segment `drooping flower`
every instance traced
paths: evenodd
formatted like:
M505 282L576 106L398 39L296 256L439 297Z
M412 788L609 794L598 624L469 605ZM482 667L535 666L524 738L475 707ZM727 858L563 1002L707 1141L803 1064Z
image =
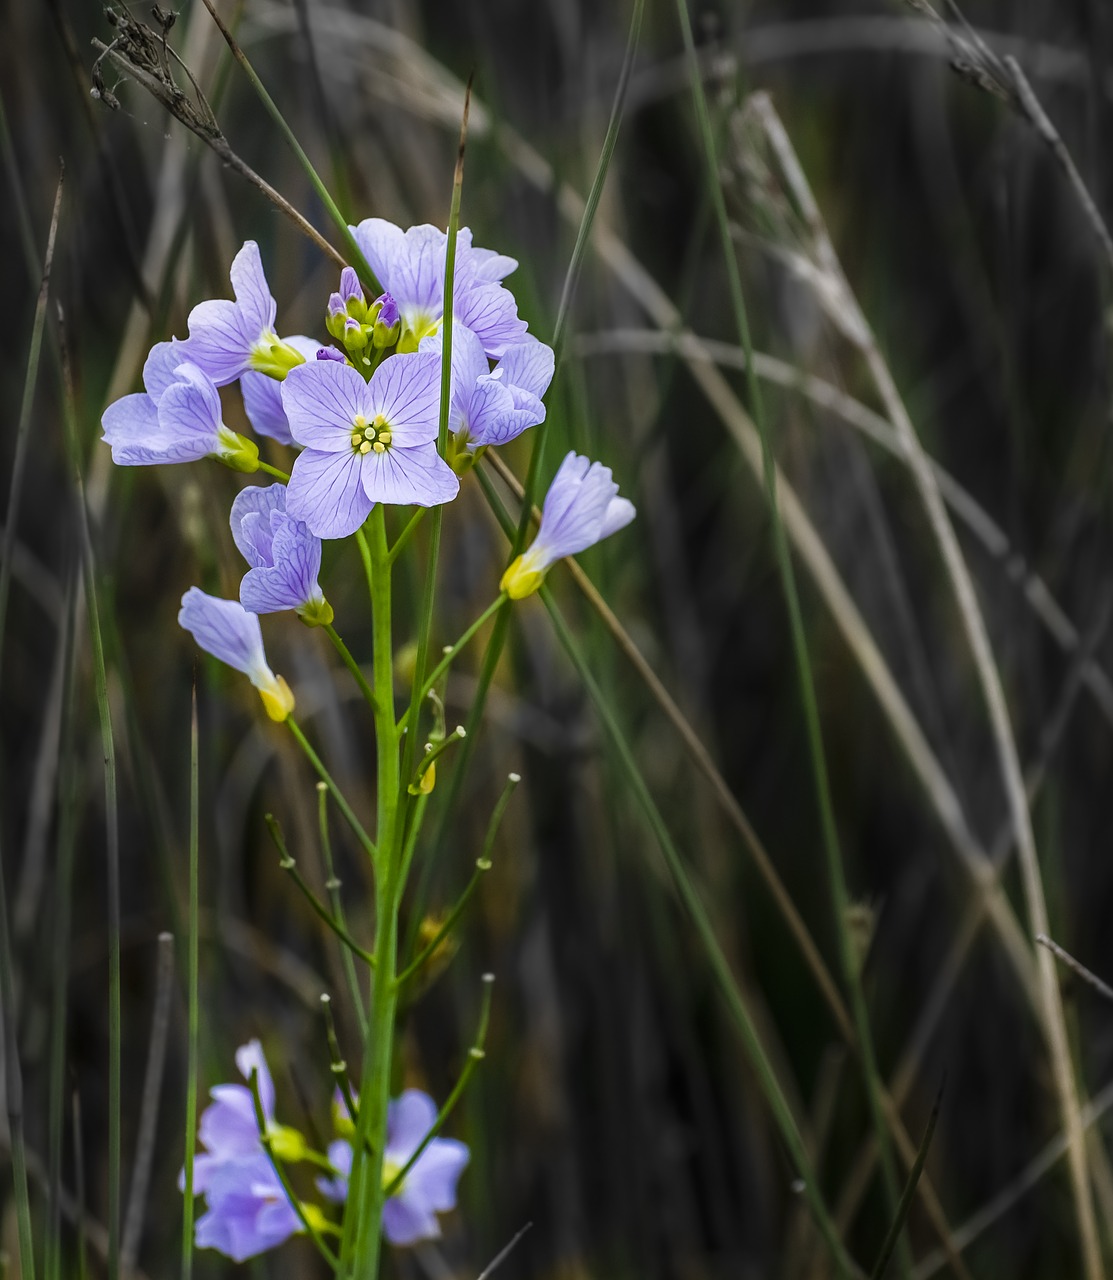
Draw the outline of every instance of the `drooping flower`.
M447 233L427 223L404 230L384 219L368 218L350 229L373 271L398 308L401 327L398 349L403 352L416 350L422 338L438 330L444 311L444 285ZM500 281L518 266L514 259L472 246L470 229L460 228L457 235L452 314L479 337L485 351L492 358L501 357L507 346L522 341L528 326L518 317L515 299Z
M293 369L283 384L283 404L294 438L306 447L294 462L286 499L288 513L321 538L345 537L359 528L376 502L432 506L451 500L459 490L459 480L437 452L440 359L431 353L395 355L382 362L368 383L351 365L322 360Z
M320 540L310 532L304 523L289 516L286 511L286 485L277 483L266 487L252 486L238 492L231 509L230 521L233 540L251 567L241 582L240 601L244 608L256 614L292 609L310 625L326 625L332 621L333 612L318 583L322 553Z
M406 1174L400 1186L383 1205L382 1231L390 1243L402 1246L441 1236L437 1215L455 1208L457 1182L471 1156L466 1145L455 1139L434 1138ZM432 1129L437 1116L437 1106L427 1094L411 1088L389 1103L382 1175L385 1188L390 1186ZM352 1147L340 1138L328 1147L328 1157L338 1176L331 1180L318 1180L318 1187L328 1198L338 1202L345 1201L352 1160Z
M281 381L272 375L248 370L240 376L240 385L246 414L256 432L274 439L285 445L293 444L281 398ZM295 335L282 340L289 346L299 353L307 362L316 359L320 344L317 340L301 335Z
M449 425L459 444L472 446L505 444L528 428L544 421L546 411L541 399L553 376L554 359L553 350L533 337L509 347L492 371L480 340L466 326L454 322L452 348L452 396ZM444 336L439 332L422 340L421 350L442 352Z
M236 470L257 471L258 447L223 424L219 393L210 378L194 364L177 359L181 353L180 344L159 343L151 351L144 368L145 393L128 394L107 407L102 416L103 440L110 445L116 465L149 465L194 461L211 455Z
M245 610L239 602L216 598L193 586L183 595L178 621L205 651L248 676L259 692L269 718L284 722L294 709L294 697L284 678L273 673L266 661L258 616Z
M204 301L195 306L188 317L189 337L179 344L184 356L198 366L219 386L232 382L250 369L280 379L293 367L302 363L304 354L293 346L279 339L274 329L277 307L266 280L257 243L248 239L237 254L230 268L230 277L236 301L221 299Z
M570 452L563 461L545 497L539 531L532 545L509 566L502 578L499 587L514 599L524 598L539 589L549 568L559 559L579 553L625 526L635 517L635 507L626 499L618 497L618 485L613 482L611 469Z
M193 1192L205 1195L207 1211L196 1223L197 1247L213 1248L239 1261L274 1247L303 1228L299 1216L291 1204L262 1143L254 1098L249 1086L222 1083L209 1091L213 1101L201 1115L198 1137L205 1150L194 1161ZM307 1148L301 1133L276 1123L274 1085L258 1039L238 1048L235 1058L238 1069L249 1082L254 1072L265 1131L273 1151L283 1161L301 1160ZM178 1184L184 1190L184 1170Z

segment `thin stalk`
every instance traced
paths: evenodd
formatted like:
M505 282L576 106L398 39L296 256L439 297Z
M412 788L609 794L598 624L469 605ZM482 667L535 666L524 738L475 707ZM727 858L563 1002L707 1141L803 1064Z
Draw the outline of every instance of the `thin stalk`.
M336 875L329 828L327 803L328 791L324 782L318 782L318 830L328 878L325 889L329 892L333 915L346 932L347 926L341 893L341 883ZM341 955L352 1001L362 1035L367 1036L367 1018L360 986L351 952L345 948Z
M355 941L341 924L332 915L327 907L316 896L297 868L296 862L289 853L280 827L274 815L267 813L264 820L271 838L280 854L280 868L288 874L313 910L349 951L373 967L375 962L372 954Z
M381 287L341 212L276 104L271 97L242 49L220 16L211 0L203 0L226 42L234 58L242 67L266 110L279 128L341 236L352 263L360 277L377 296L381 291Z
M398 743L393 704L392 590L383 505L377 504L369 519L368 560L372 610L374 683L382 699L375 717L377 756L377 830L379 854L373 861L376 890L376 967L373 979L368 1033L365 1040L359 1111L340 1250L340 1276L377 1280L381 1249L381 1221L383 1202L382 1170L397 1001L396 978L399 887L397 883L398 813L400 796Z
M388 563L392 565L398 556L408 543L424 518L428 513L428 508L420 507L407 522L388 553Z
M52 944L53 958L49 1076L49 1114L48 1121L50 1222L47 1230L44 1269L45 1280L61 1280L61 1175L65 1101L66 1024L74 863L76 848L76 802L77 770L74 738L79 696L75 668L77 614L80 586L71 576L63 631L65 682L62 695L63 717L60 739L60 766L57 779L59 815L56 848L56 876L53 897L55 903Z
M377 711L377 704L373 690L363 673L359 665L331 623L328 623L323 628L355 680L373 714Z
M939 1116L943 1090L941 1086L934 1102L918 1152L899 1203L897 1213L884 1242L876 1264L870 1276L870 1280L882 1280L889 1261L908 1215L931 1143Z
M466 646L479 630L510 598L502 592L467 629L455 643L445 651L440 661L426 679L421 691L421 699L425 698L433 688L440 677L448 668L462 649Z
M194 681L192 697L190 745L189 888L188 951L188 1026L184 1177L184 1203L181 1257L181 1280L190 1280L192 1273L194 1238L194 1163L196 1139L200 1009L199 992L199 736L196 689Z
M358 1124L358 1108L351 1091L347 1065L340 1048L330 997L327 993L323 993L320 998L326 1022L326 1033L330 1056L330 1069L342 1098L350 1121L354 1126Z
M291 476L286 472L267 463L260 459L257 465L259 470L287 484Z
M326 785L338 808L365 850L373 861L377 855L376 847L319 757L292 716L288 716L285 722L321 780Z
M719 173L716 143L694 43L687 0L675 1L691 78L692 95L704 153L707 183L716 217L740 344L745 354L747 384L751 413L761 439L764 483L767 492L775 550L789 617L800 694L805 716L841 964L855 1029L872 1125L877 1135L883 1189L891 1217L895 1219L900 1198L895 1165L881 1099L882 1087L861 979L860 965L848 921L850 897L833 808L814 678L788 540L780 517L776 491L776 467L761 389L756 373L746 305ZM898 1243L898 1260L903 1276L911 1275L912 1256L903 1233Z
M455 266L471 88L470 80L465 94L446 236L443 316L441 322L441 376L438 433L438 451L443 458L446 450L452 391L452 357ZM418 632L414 677L407 719L407 728L403 749L402 777L408 780L414 773L421 705L425 698L424 681L436 592L439 551L443 520L443 508L438 506L432 512L428 559Z
M63 375L66 446L72 473L82 545L83 576L93 657L94 684L104 767L106 845L107 930L109 967L108 1176L108 1235L107 1268L109 1280L118 1280L120 1272L121 1058L121 960L120 865L116 757L107 683L105 656L98 603L94 556L79 453L77 422L72 373L61 313L59 308L59 344Z
M249 1081L259 1138L290 1205L294 1210L304 1230L310 1237L327 1264L335 1273L339 1261L309 1219L302 1204L292 1188L282 1163L274 1153L259 1090L258 1069L253 1066Z
M517 785L520 781L520 775L511 772L495 807L487 831L482 852L475 864L472 875L464 891L432 939L395 979L400 988L425 964L458 921L484 875L491 869L492 863L491 855L504 812Z
M404 1165L399 1169L385 1189L384 1194L387 1199L395 1194L402 1185L406 1176L441 1129L463 1094L475 1069L485 1056L485 1042L489 1021L494 975L487 973L482 976L483 988L480 1018L474 1042L468 1052L468 1058L456 1083L427 1133Z

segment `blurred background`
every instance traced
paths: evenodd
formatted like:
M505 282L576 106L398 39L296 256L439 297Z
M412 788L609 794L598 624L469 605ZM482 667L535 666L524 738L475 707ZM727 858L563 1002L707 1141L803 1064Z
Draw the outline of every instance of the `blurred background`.
M640 511L636 523L582 563L710 757L702 763L563 568L549 579L701 896L853 1254L869 1271L887 1227L860 1067L782 908L790 900L845 1002L837 941L841 922L855 938L877 1058L915 1148L944 1077L942 1110L908 1228L915 1273L1031 1279L1082 1273L1046 1043L1033 1003L1035 955L997 751L948 573L897 439L876 367L889 369L945 495L1001 672L1031 807L1053 937L1099 975L1113 976L1109 793L1113 729L1108 256L1053 152L1011 100L970 69L931 15L894 1L699 3L690 7L766 416L779 466L851 906L832 905L804 714L736 326L674 5L648 3L621 103L621 122L549 402L545 481L569 447L605 461ZM196 668L201 712L202 1088L234 1078L234 1047L259 1035L276 1075L282 1117L326 1138L331 1081L319 995L331 992L348 1059L359 1057L338 947L279 869L262 815L278 816L307 879L324 893L314 780L282 729L263 720L247 682L199 658L175 613L189 585L234 596L242 567L227 530L227 506L244 479L214 465L114 470L99 436L103 406L139 386L143 358L203 298L228 296L227 266L245 238L259 241L284 332L319 335L337 270L262 194L107 59L93 96L95 50L122 30L87 0L9 2L0 54L4 128L3 462L10 469L59 160L66 180L13 550L1 676L0 840L15 977L13 1007L35 1210L47 1221L51 1099L63 1099L61 1220L71 1261L83 1202L89 1272L103 1274L108 1054L105 803L90 631L78 590L82 529L65 444L64 345L93 547L118 769L123 949L124 1180L135 1266L154 1278L178 1265L185 1089L185 960L191 679ZM475 904L403 1020L396 1080L446 1097L473 1043L483 972L497 975L486 1057L448 1127L474 1154L442 1242L391 1256L396 1276L476 1275L529 1222L503 1276L822 1277L830 1270L736 1025L614 748L537 600L518 605L467 776L449 813L451 763L442 772L404 921L413 936L465 886L507 772L522 774ZM479 243L520 259L510 284L533 333L549 341L626 57L633 6L556 0L405 4L391 0L242 0L219 8L348 217L446 224L464 82L475 75L461 218ZM1110 140L1113 13L1098 0L969 0L962 13L994 53L1018 59L1102 214L1113 207ZM187 0L166 38L207 97L230 148L337 244L320 203L199 0ZM374 751L357 696L323 637L278 616L264 624L271 663L296 689L302 722L359 810L368 813ZM474 482L447 513L435 640L449 643L495 595L507 547ZM1113 1006L1061 968L1068 1023L1091 1140L1100 1233L1112 1257L1113 1186L1102 1115L1113 1102ZM332 546L322 580L352 651L370 654L359 559ZM340 826L334 842L350 929L367 944L372 920L366 874ZM257 1276L324 1275L311 1249L298 1240L250 1265ZM466 718L481 666L480 646L459 661L447 692L449 725ZM8 1148L0 1142L0 1242L16 1253ZM396 619L396 644L413 634L421 554ZM529 434L502 453L519 478L530 461ZM61 1020L63 1079L51 1078L52 1020ZM232 1275L232 1263L203 1252L198 1276ZM116 10L161 32L146 3ZM976 887L991 864L1003 889ZM226 421L246 430L233 395Z

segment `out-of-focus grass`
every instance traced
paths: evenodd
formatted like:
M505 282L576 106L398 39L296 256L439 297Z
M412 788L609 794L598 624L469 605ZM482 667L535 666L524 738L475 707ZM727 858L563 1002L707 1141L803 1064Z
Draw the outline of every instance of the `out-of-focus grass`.
M1056 167L1020 119L950 74L941 42L899 9L775 3L693 10L714 118L727 126L750 88L770 90L928 455L962 486L988 540L959 533L1007 692L1022 766L1040 766L1032 813L1054 937L1108 978L1106 804L1110 760L1107 284L1101 256ZM475 1033L481 971L498 974L484 1061L453 1121L474 1152L443 1247L397 1258L397 1273L477 1272L528 1219L535 1225L504 1266L524 1275L822 1275L822 1253L706 959L675 899L609 741L540 606L516 607L456 816L408 923L452 904L467 882L508 771L523 775L451 961L406 1013L401 1029L406 1078L446 1097ZM160 930L176 934L179 980L139 1264L152 1277L178 1266L186 1061L191 646L174 622L180 592L193 582L231 595L241 570L223 527L239 479L215 467L112 471L97 426L107 399L134 389L149 343L183 328L192 302L227 293L226 266L245 237L260 241L285 332L316 333L334 271L278 214L133 86L111 83L122 111L89 101L90 39L112 37L96 7L60 1L11 8L0 79L8 131L4 332L9 466L38 280L19 244L41 258L60 154L68 171L53 290L65 310L120 778L124 1195L133 1170ZM955 1229L1010 1186L1059 1132L1043 1037L1023 975L1035 973L992 741L951 597L905 467L784 376L767 400L774 452L835 576L823 585L797 549L802 604L880 1071L910 1133L921 1134L944 1069L949 1081L926 1173ZM733 366L714 384L682 345L621 335L662 325L661 298L696 336L736 338L672 8L649 5L616 151L570 317L561 374L550 395L546 479L567 446L604 458L639 506L639 521L583 564L697 730L768 852L829 968L838 966L807 752L766 507L723 414L747 389ZM476 72L463 216L478 241L521 258L511 282L534 332L549 338L621 65L629 11L588 5L294 5L248 0L223 11L346 213L443 223L464 79ZM62 387L50 338L35 403L4 650L1 841L13 939L16 1025L35 1224L46 1224L50 1158L60 1141L66 1275L74 1262L72 1093L79 1095L91 1265L102 1269L110 1152L105 816L91 640L81 621L72 693L53 703L81 540L65 461ZM261 817L273 807L317 896L326 897L314 779L237 684L200 665L201 1084L230 1078L234 1045L261 1034L292 1118L323 1124L329 1060L318 995L332 993L342 1046L359 1038L339 950L278 869ZM849 1250L869 1268L889 1223L876 1182L856 1178L870 1130L860 1074L743 843L664 715L559 569L550 581L704 901L832 1206L867 1188L845 1225ZM755 197L743 140L724 132L723 179L757 351L842 394L859 424L884 411L860 361L784 257L786 228ZM1007 6L986 1L965 14L1024 65L1104 210L1110 22L1098 4ZM324 638L276 618L267 639L336 778L354 798L374 767L358 692ZM207 90L233 147L326 233L325 212L202 10L191 3L172 35ZM1073 1275L1079 1254L1066 1174L1058 1164L965 1251L971 1276ZM445 514L436 644L452 642L494 595L504 544L474 483ZM1113 1051L1108 1009L1061 973L1080 1083L1099 1096ZM372 920L359 848L335 819L330 829L349 930L366 945ZM324 584L361 658L362 566L346 551L326 552ZM1004 885L990 928L953 850L999 851ZM51 1068L52 965L69 957L64 1086ZM450 725L467 712L480 670L480 646L458 663L446 690ZM258 1275L310 1274L314 1255L298 1242L256 1264ZM918 1202L908 1223L914 1257L931 1255L938 1236ZM72 754L52 745L61 706L77 708ZM0 1174L4 1248L16 1250L10 1178ZM417 627L421 583L415 580L398 624L400 642ZM1110 1191L1097 1160L1098 1218L1109 1250ZM504 452L519 479L530 457L524 440ZM225 1274L221 1258L197 1254L196 1275ZM66 869L74 823L72 921Z

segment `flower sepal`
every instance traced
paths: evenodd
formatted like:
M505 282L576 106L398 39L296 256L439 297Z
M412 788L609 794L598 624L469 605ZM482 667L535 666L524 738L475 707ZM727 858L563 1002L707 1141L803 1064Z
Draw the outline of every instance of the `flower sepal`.
M295 702L293 693L284 677L275 675L273 682L263 686L259 686L258 690L268 717L275 722L282 723L294 712Z
M330 625L334 619L334 611L330 603L323 596L309 601L296 611L302 622L308 627L321 627Z
M265 1142L276 1158L286 1164L296 1163L305 1159L310 1149L303 1135L292 1127L272 1122L267 1126Z
M253 473L259 471L259 450L256 444L242 435L222 426L219 433L220 441L220 451L214 456L231 470L243 473Z
M294 346L281 340L275 334L264 334L252 347L248 360L249 369L261 373L280 381L284 380L291 369L306 362L305 356Z
M537 568L527 552L518 556L505 571L500 582L500 590L505 592L512 599L523 599L539 590L545 579L545 568Z

